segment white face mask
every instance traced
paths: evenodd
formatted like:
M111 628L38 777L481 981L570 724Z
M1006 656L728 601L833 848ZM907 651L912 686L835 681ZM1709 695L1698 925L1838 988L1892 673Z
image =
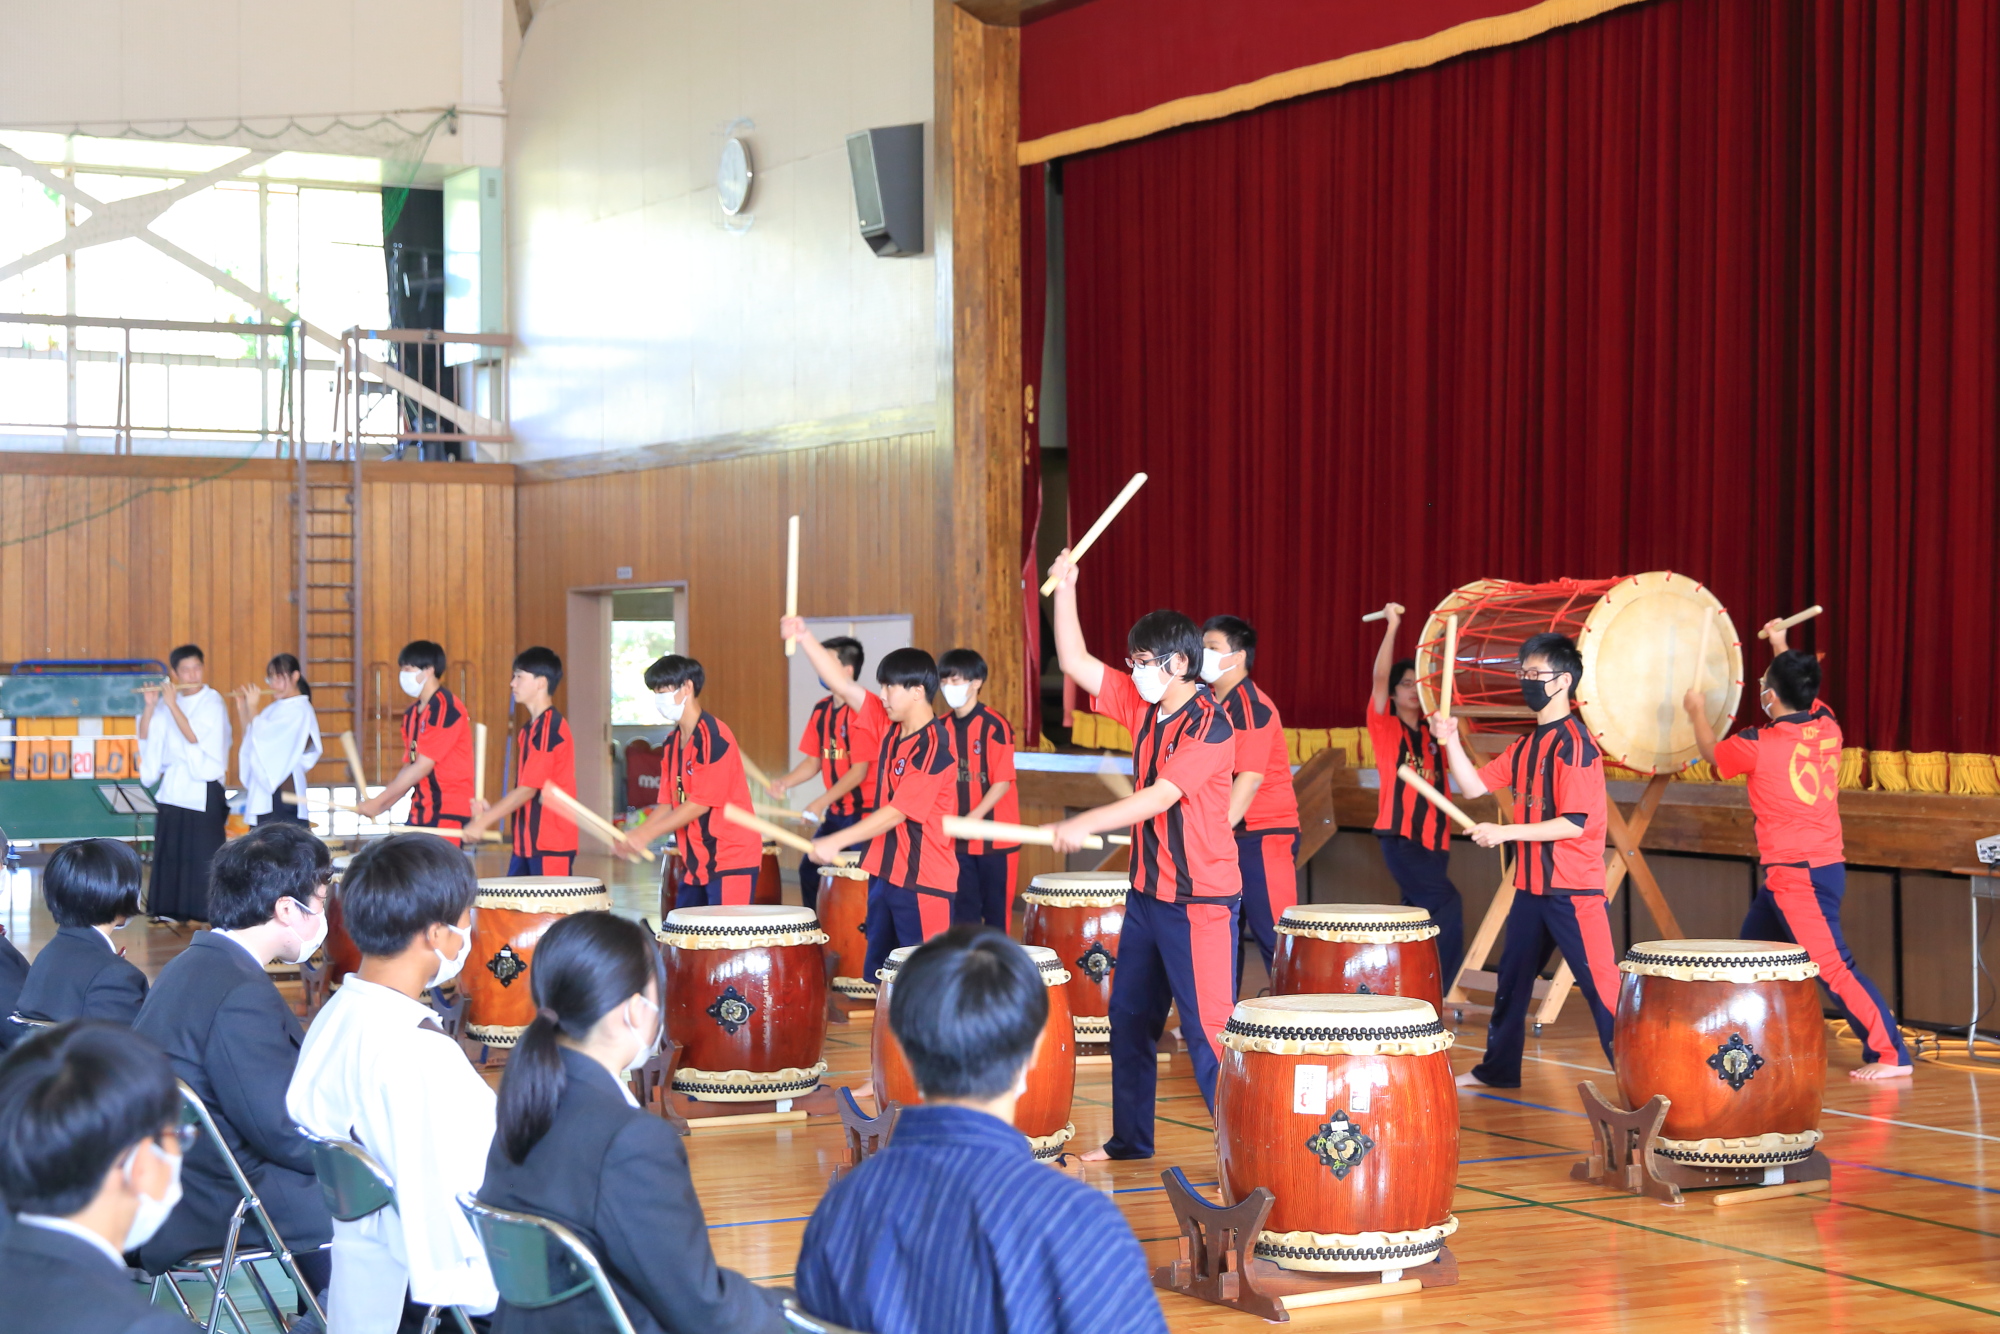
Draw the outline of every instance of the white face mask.
M127 1183L133 1187L138 1196L137 1208L121 1249L128 1252L136 1250L157 1234L182 1198L181 1174L182 1157L168 1154L154 1142L143 1145L167 1163L170 1175L167 1189L161 1198L155 1199L144 1194L132 1180L132 1170L138 1148L134 1148L134 1155L127 1159L124 1172Z
M401 689L408 697L417 698L421 696L423 685L423 674L421 670L405 668L398 672L398 682Z
M1134 685L1142 699L1150 705L1162 701L1171 681L1164 667L1156 663L1149 663L1135 669L1133 673Z
M451 923L447 928L458 935L463 943L462 947L455 958L448 958L440 952L433 950L441 962L438 971L427 985L432 988L440 987L455 978L459 974L470 955L470 932Z
M1225 672L1222 662L1223 657L1228 655L1213 649L1204 647L1200 677L1205 683L1214 684Z
M941 685L942 694L948 706L954 710L964 707L969 702L972 692L970 685L962 682L948 682Z
M295 965L300 964L311 958L324 941L328 933L328 919L326 911L323 907L321 912L313 916L314 925L310 933L302 942L295 956L284 961ZM309 913L309 909L300 903L301 910Z
M627 1072L637 1070L659 1052L663 1044L664 1029L662 1016L657 1005L647 1002L654 1012L653 1036L649 1042L643 1042L624 1067ZM646 997L642 995L634 998L645 1002ZM628 1013L627 1022L631 1026L631 1021ZM643 1030L633 1027L635 1033Z
M656 712L661 719L670 725L677 725L685 711L685 699L678 697L672 690L655 692L653 699Z

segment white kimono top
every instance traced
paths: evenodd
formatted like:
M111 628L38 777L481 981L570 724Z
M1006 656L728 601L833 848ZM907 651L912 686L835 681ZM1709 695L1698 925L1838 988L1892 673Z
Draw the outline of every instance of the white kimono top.
M148 724L148 735L140 742L140 777L144 784L161 783L155 795L156 802L199 812L207 809L207 783L223 781L227 770L232 734L227 707L220 693L205 685L199 692L179 699L181 710L198 739L193 744L186 740L163 699Z
M456 1304L478 1314L493 1310L498 1298L480 1242L457 1203L458 1195L480 1189L496 1124L496 1096L451 1038L438 1028L430 1008L394 990L350 974L307 1031L287 1096L287 1110L298 1124L320 1136L354 1139L381 1164L396 1184L397 1206L352 1223L335 1222L328 1334L375 1334L397 1328L406 1288L418 1304Z
M315 710L309 698L301 695L275 701L252 718L239 749L238 771L247 797L246 814L255 817L273 812L273 794L289 781L302 800L306 792L307 772L322 756L323 745Z

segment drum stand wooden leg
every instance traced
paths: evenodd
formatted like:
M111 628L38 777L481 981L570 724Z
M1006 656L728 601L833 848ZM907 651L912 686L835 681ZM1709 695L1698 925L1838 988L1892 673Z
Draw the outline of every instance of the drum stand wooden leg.
M1582 1106L1592 1125L1595 1143L1589 1158L1572 1166L1571 1178L1654 1198L1673 1207L1684 1203L1683 1189L1743 1186L1750 1189L1727 1191L1711 1197L1719 1208L1830 1190L1830 1163L1818 1148L1800 1162L1773 1168L1703 1168L1676 1163L1660 1155L1656 1144L1670 1104L1665 1095L1657 1095L1637 1110L1628 1111L1610 1104L1587 1079L1578 1085Z
M836 1171L835 1178L859 1165L886 1145L891 1137L903 1105L892 1101L885 1104L879 1114L871 1118L862 1112L850 1088L843 1086L836 1090L835 1098L848 1152L848 1162Z
M1291 1309L1412 1294L1423 1288L1457 1284L1457 1261L1446 1246L1435 1260L1409 1270L1371 1274L1319 1274L1284 1269L1253 1256L1255 1244L1275 1197L1261 1186L1240 1204L1226 1208L1210 1203L1196 1192L1179 1167L1161 1173L1167 1196L1182 1233L1180 1258L1154 1271L1154 1286L1280 1323L1289 1321Z
M1651 776L1629 821L1615 803L1607 801L1607 831L1614 846L1608 857L1605 892L1607 904L1614 899L1629 874L1663 938L1681 938L1685 935L1650 869L1639 846L1656 813L1671 777L1662 773ZM1555 974L1534 1017L1534 1032L1539 1037L1544 1025L1555 1022L1574 983L1574 972L1566 958ZM1606 997L1606 1005L1615 1005L1615 997Z
M690 1134L689 1126L672 1105L672 1076L683 1048L677 1043L665 1042L659 1051L630 1075L631 1090L641 1107L653 1106L677 1133L684 1137Z

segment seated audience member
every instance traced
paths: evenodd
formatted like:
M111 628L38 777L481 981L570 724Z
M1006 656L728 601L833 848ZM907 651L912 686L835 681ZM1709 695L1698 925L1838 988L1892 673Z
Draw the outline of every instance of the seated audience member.
M28 960L6 936L4 928L0 926L0 1050L4 1050L7 1044L7 1036L3 1029L16 1027L5 1022L16 1009L19 995L30 968Z
M326 848L305 826L292 822L268 822L223 847L212 863L208 900L212 930L196 932L186 949L162 969L134 1025L138 1032L163 1047L177 1075L199 1095L315 1293L325 1293L332 1257L320 1248L331 1239L331 1218L314 1176L309 1150L286 1108L286 1094L304 1035L300 1023L264 968L271 961L295 963L310 956L327 934L326 902L332 865ZM220 1155L206 1138L189 1153L184 1174L184 1198L165 1226L138 1254L145 1271L156 1274L194 1251L222 1247L241 1196ZM247 1219L243 1243L257 1246L262 1240L253 1217Z
M128 844L108 839L88 839L65 844L49 861L43 876L44 900L59 929L35 957L15 1005L15 1012L29 1018L59 1022L88 1018L129 1025L135 1020L149 987L140 968L123 958L109 935L139 913L140 859ZM19 1040L23 1026L9 1023L7 1039Z
M388 1334L407 1316L405 1294L415 1306L458 1305L476 1314L491 1311L497 1299L483 1251L456 1198L479 1188L495 1124L495 1096L423 1000L427 991L456 977L471 955L470 909L477 890L470 863L456 847L430 834L406 834L383 839L355 856L338 889L345 925L363 957L307 1031L287 1095L287 1110L300 1126L322 1137L356 1140L386 1171L396 1186L397 1205L351 1223L335 1222L328 1322L331 1334Z
M743 1275L716 1266L681 1140L661 1118L640 1108L623 1086L623 1075L657 1051L662 1033L660 964L656 945L645 927L603 911L565 916L540 937L530 975L537 1015L510 1056L499 1095L498 1125L479 1198L493 1207L549 1217L573 1230L598 1258L637 1334L777 1334L785 1328L780 1291L758 1288ZM585 1293L553 1307L529 1311L502 1303L492 1323L496 1334L612 1329L597 1294Z
M1157 1334L1166 1328L1141 1249L1115 1205L1089 1185L1039 1163L1011 1119L1044 1025L1048 1003L1040 973L1023 948L996 930L967 924L957 927L919 947L898 972L888 1018L925 1101L903 1110L890 1143L828 1189L808 1224L796 1270L800 1304L816 1317L876 1334L1034 1330L1061 1334Z
M173 1072L158 1049L120 1025L82 1021L28 1034L0 1064L0 1193L14 1218L0 1238L0 1273L4 1273L4 1328L70 1334L189 1334L193 1327L175 1311L151 1308L146 1287L136 1284L120 1253L142 1247L172 1212L180 1196L180 1168L187 1142Z

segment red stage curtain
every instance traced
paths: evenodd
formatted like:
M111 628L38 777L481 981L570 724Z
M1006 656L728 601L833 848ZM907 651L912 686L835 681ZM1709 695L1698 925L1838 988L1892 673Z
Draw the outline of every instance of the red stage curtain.
M1261 628L1257 674L1298 726L1358 724L1377 635L1357 617L1392 598L1421 615L1451 587L1488 575L1532 581L1680 569L1713 585L1747 638L1762 619L1821 601L1829 612L1793 640L1828 653L1828 699L1846 720L1851 744L1924 751L2000 751L1993 673L2000 594L1996 255L2000 215L2000 6L1976 0L1658 0L1522 44L1069 160L1065 177L1072 517L1079 527L1139 468L1154 480L1084 567L1082 605L1094 649L1115 662L1134 616L1157 606L1245 615Z
M1041 604L1037 566L1037 535L1042 512L1040 432L1043 346L1046 320L1047 232L1044 166L1038 165L1022 170L1022 257L1021 268L1023 417L1022 430L1022 524L1020 540L1024 634L1022 725L1018 743L1028 747L1039 742L1041 731Z

